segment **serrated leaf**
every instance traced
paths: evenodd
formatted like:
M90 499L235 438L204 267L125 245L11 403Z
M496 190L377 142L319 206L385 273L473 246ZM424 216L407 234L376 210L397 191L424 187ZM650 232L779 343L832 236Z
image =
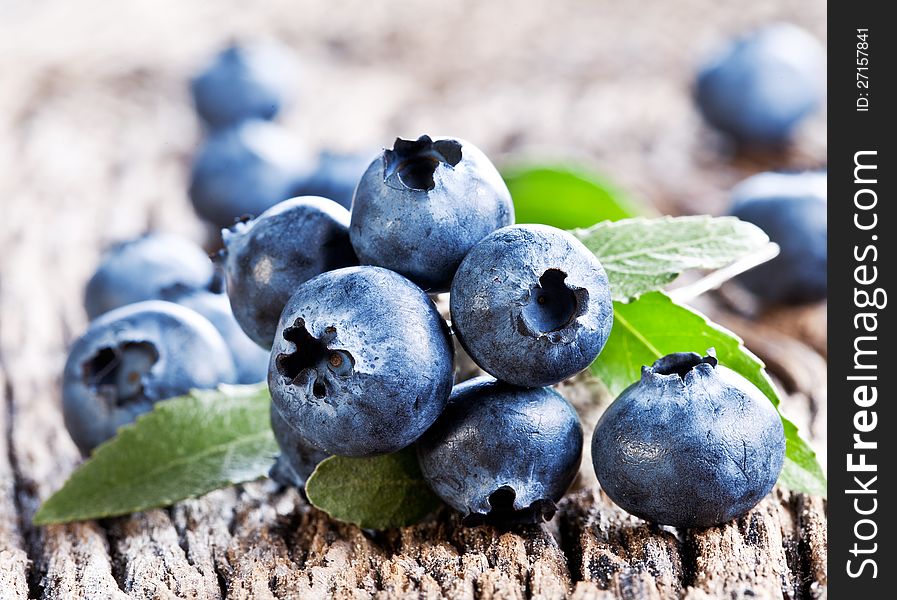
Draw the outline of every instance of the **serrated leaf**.
M420 470L415 449L411 447L396 453L369 458L330 457L321 462L306 483L306 493L311 503L335 519L357 525L362 528L379 529L407 526L418 522L438 508L442 503L429 487Z
M269 395L266 385L224 386L219 390L195 391L187 395L157 403L154 410L138 418L136 422L121 429L116 437L98 447L90 458L71 475L62 488L45 501L34 517L34 524L41 525L115 516L168 505L185 498L194 497L225 486L253 480L266 475L279 451L269 424Z
M607 386L613 395L617 395L640 378L641 367L652 363L664 355L675 352L695 352L703 354L713 346L720 362L743 376L760 389L776 407L780 401L778 394L765 370L762 361L743 346L742 341L733 333L711 322L698 312L675 303L662 292L649 292L629 304L614 302L614 324L609 339L597 360L592 364L591 369ZM825 495L826 485L824 476L813 451L800 437L795 426L783 418L786 436L786 460L779 482L790 489L813 494Z
M638 218L598 224L590 228L573 232L599 259L607 272L615 300L628 301L644 293L662 288L685 270L698 268L707 269L721 268L748 254L758 251L769 243L768 236L755 225L730 217L688 216L651 219Z
M597 175L583 168L547 166L518 166L504 171L503 176L513 198L517 223L541 223L564 229L587 227L605 220L615 221L636 216L641 213L623 193Z

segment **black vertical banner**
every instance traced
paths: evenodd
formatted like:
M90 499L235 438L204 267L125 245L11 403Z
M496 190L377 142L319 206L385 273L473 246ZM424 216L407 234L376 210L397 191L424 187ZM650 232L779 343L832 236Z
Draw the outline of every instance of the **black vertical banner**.
M866 0L854 2L830 2L828 34L829 194L829 341L828 432L829 518L829 589L831 598L893 598L897 592L897 563L893 562L897 536L892 524L897 516L894 495L897 472L897 417L895 413L897 372L893 349L897 341L897 328L891 307L897 263L897 219L894 208L897 198L897 131L891 116L897 108L894 80L897 73L897 31L890 2Z

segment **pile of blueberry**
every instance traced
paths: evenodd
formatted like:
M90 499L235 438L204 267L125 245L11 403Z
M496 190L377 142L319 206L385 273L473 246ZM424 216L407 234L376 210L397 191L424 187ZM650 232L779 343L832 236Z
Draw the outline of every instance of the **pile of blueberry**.
M91 322L86 332L71 347L64 373L63 390L63 409L66 426L77 445L85 453L115 434L119 426L132 422L138 415L150 410L156 401L184 394L195 388L212 388L221 383L255 383L265 379L269 355L245 334L233 316L228 298L223 292L223 280L206 253L192 242L171 234L151 233L111 247L88 283L85 295L85 307Z
M243 215L258 215L281 201L295 196L316 195L327 197L348 208L358 179L371 159L369 155L323 150L314 159L301 142L273 120L295 101L296 64L288 50L271 41L258 41L232 45L221 52L190 83L196 111L208 135L193 161L189 194L197 214L217 228L228 227Z
M114 248L88 285L87 307L99 316L73 348L66 370L65 419L74 438L85 452L164 397L238 380L237 369L249 363L238 351L247 336L265 356L273 430L283 452L271 473L278 482L301 487L319 461L330 455L374 456L416 445L422 472L438 495L465 515L465 522L529 523L551 518L579 468L584 436L575 410L552 386L587 368L601 352L613 325L613 309L607 276L598 259L569 233L544 225L515 225L511 197L496 169L476 147L461 139L421 137L413 141L399 140L371 163L357 186L352 212L323 197L293 197L223 232L224 248L216 258L225 280L231 313L219 305L225 296L214 293L215 269L198 249L157 234ZM710 357L686 354L664 357L614 403L596 430L593 455L596 472L609 495L633 514L675 525L709 525L744 513L772 488L782 464L785 439L777 413L760 391ZM454 385L454 335L476 364L490 375ZM451 329L427 293L450 291ZM214 326L207 318L212 305L221 313Z
M223 52L192 84L196 107L211 134L194 165L190 193L198 213L210 222L231 224L222 231L223 249L211 260L193 243L164 234L150 234L111 249L88 284L85 301L92 323L72 348L65 369L63 399L66 426L85 454L160 400L224 383L267 382L271 396L271 425L282 452L270 474L278 483L302 487L318 463L330 455L366 458L416 446L421 470L435 492L469 523L534 523L551 518L580 467L584 435L575 409L553 386L587 368L601 354L614 322L609 280L598 258L571 234L546 225L515 225L512 199L498 171L480 150L465 140L447 137L398 139L353 176L347 162L321 160L315 176L289 163L297 157L270 122L287 98L276 74L285 63L272 51L236 46ZM760 390L709 354L673 353L644 368L640 379L621 394L598 423L592 443L593 465L602 487L619 506L647 520L678 526L709 526L743 515L772 489L784 461L785 438L779 415ZM818 223L819 175L766 175L747 181L735 191L734 214L772 228L785 216L784 236L800 232L793 251L822 247L807 278L759 277L754 289L777 301L804 301L824 293L824 223ZM455 341L488 376L455 383ZM436 308L432 295L449 291L450 326ZM783 261L793 250L783 242Z

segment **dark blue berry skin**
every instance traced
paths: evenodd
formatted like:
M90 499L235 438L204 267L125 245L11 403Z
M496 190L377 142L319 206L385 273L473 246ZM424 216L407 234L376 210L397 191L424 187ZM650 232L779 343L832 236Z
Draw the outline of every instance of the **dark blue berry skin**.
M212 388L221 383L234 383L236 376L232 359L223 339L210 322L192 310L172 303L154 300L132 304L106 313L92 322L85 333L72 345L63 373L63 413L66 426L77 446L85 453L114 435L119 427L131 422L138 416L149 411L157 401L181 395L195 388Z
M300 284L323 272L357 264L348 234L349 212L331 200L317 197L299 197L284 201L261 214L258 218L237 224L229 230L222 230L224 246L220 259L225 272L227 291L235 317L248 336L262 347L270 349L281 313L289 298Z
M87 285L85 293L85 306L88 316L92 319L110 310L141 301L163 298L165 291L171 288L202 289L208 286L213 279L214 267L207 254L193 242L175 235L162 233L151 233L142 237L118 244L105 253L99 266Z
M272 403L271 410L271 426L281 452L269 474L274 481L283 486L292 486L302 489L318 464L330 455L312 445L282 417L276 407Z
M426 293L402 276L379 267L352 267L324 273L299 286L283 310L272 350L268 382L273 402L284 418L314 446L333 454L349 456L368 456L397 451L415 442L442 412L451 390L453 370L453 352L448 328Z
M371 164L362 177L354 196L350 233L353 245L362 263L385 267L404 275L428 291L443 291L448 289L455 270L472 246L497 228L514 223L514 212L510 194L499 173L485 155L470 143L459 139L422 137L415 141L397 139L392 150L383 151Z
M356 187L371 161L370 155L364 153L350 154L341 154L324 151L319 154L317 166L309 177L299 180L293 190L293 195L298 196L308 195L325 197L334 201L348 209L351 208L352 200Z
M598 259L580 242L567 232L546 225L514 225L497 230L475 245L457 271L451 289L450 306L453 329L465 350L482 369L501 380L518 386L537 387L555 384L588 367L604 347L613 325L613 309L608 279Z
M309 177L311 162L304 147L279 126L264 121L252 120L213 132L206 140L195 157L191 170L189 194L194 209L201 218L219 227L227 227L243 216L257 216L279 202L292 197L297 182Z
M823 103L826 81L826 57L824 47L806 31L787 23L778 23L759 29L733 41L700 70L696 85L696 99L699 109L710 124L733 137L737 141L748 145L777 146L789 141L800 122Z
M269 360L269 352L256 344L244 332L234 317L227 295L206 290L184 290L176 289L165 295L166 299L191 309L208 319L221 335L230 350L237 373L236 383L241 384L259 383L266 380Z
M785 303L796 304L820 301L827 297L827 177L825 173L812 172L790 174L764 173L749 178L733 189L731 214L756 225L765 231L772 241L779 245L781 251L777 257L742 274L737 280L760 298L770 303Z
M191 90L197 112L202 120L212 129L234 125L249 119L273 119L292 96L292 78L295 74L295 66L287 50L272 42L233 45L220 52L191 82Z
M423 473L433 490L448 504L465 515L465 524L473 525L488 522L499 524L535 523L553 518L557 503L578 474L583 444L583 434L576 411L558 392L550 388L519 388L488 377L481 377L456 385L445 411L417 445L419 461Z
M783 464L785 440L782 423L774 407L759 389L735 372L717 364L716 359L691 353L677 353L661 358L651 367L643 368L641 380L628 388L613 402L597 424L592 443L592 459L600 485L614 502L627 511L648 521L680 527L706 527L724 523L744 515L772 490Z

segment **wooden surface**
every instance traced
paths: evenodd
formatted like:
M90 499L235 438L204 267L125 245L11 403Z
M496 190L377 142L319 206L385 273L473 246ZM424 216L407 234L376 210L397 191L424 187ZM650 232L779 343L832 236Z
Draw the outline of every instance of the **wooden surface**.
M61 422L59 380L67 346L85 327L81 291L104 245L155 227L202 239L203 231L185 199L187 161L200 137L185 92L185 79L202 59L234 34L258 33L278 36L294 46L303 62L304 102L284 118L313 147L368 148L390 143L390 137L425 132L459 134L498 158L508 154L572 156L597 165L631 192L670 213L721 212L730 185L758 169L825 166L824 114L804 128L795 149L775 155L734 156L721 140L701 126L688 97L688 80L699 52L727 33L776 18L794 20L824 36L825 4L805 1L734 3L703 1L622 3L557 0L543 5L464 0L446 3L344 2L327 3L272 1L253 5L139 0L113 10L95 0L79 3L10 1L0 9L0 447L0 598L359 598L376 597L527 598L813 598L825 596L825 505L822 500L777 490L740 521L705 531L658 529L625 515L597 490L587 456L580 479L551 524L517 532L462 528L448 511L417 527L371 535L331 521L305 504L296 491L278 491L265 482L220 491L166 509L97 522L34 529L29 522L39 503L62 483L80 459ZM775 311L753 319L736 287L697 302L713 318L741 333L768 364L786 394L783 409L823 451L825 422L825 306ZM592 382L564 388L581 410L587 432L608 400Z

